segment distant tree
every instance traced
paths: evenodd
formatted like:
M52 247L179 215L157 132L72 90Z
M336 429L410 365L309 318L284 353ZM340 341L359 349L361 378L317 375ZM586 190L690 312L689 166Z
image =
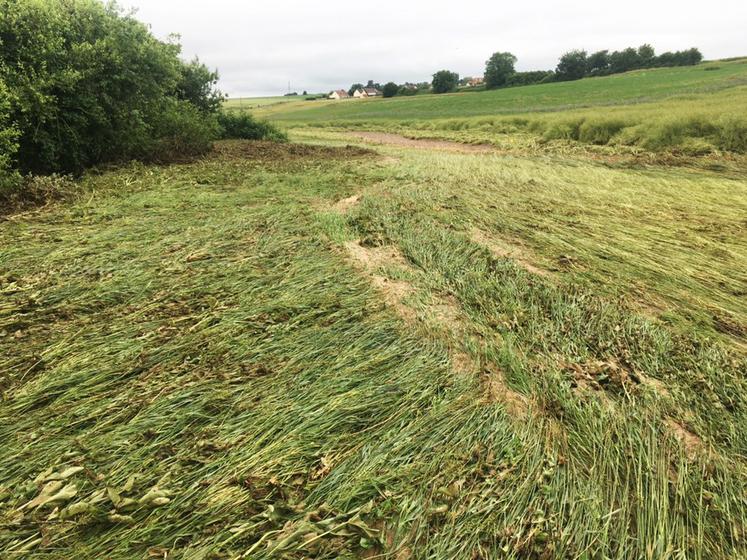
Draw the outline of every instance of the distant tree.
M703 59L703 55L698 48L692 48L684 52L685 54L686 65L695 65L700 63Z
M609 72L610 61L609 50L601 50L592 54L587 58L586 71L587 75L603 75Z
M493 54L486 63L484 78L487 89L505 86L510 76L515 73L515 64L517 59L512 53L506 52L498 52Z
M356 91L363 89L363 84L357 83L356 83L352 85L348 91L348 93L351 97Z
M382 89L382 85L377 82L372 81L374 80L369 80L367 83L366 87L368 88L372 88L380 90Z
M304 90L302 94L303 95L305 96L309 94L308 93L307 90Z
M394 97L399 91L399 86L393 82L389 82L383 86L383 97L386 98Z
M437 71L433 76L432 85L433 92L437 94L446 93L456 89L459 79L459 74L457 73L446 70Z
M643 67L647 67L652 66L654 62L656 57L654 48L649 44L644 44L639 47L637 51L639 60L639 64Z
M617 73L624 72L639 68L641 67L641 60L638 51L631 47L630 47L621 51L615 51L610 56L610 69L612 73Z
M556 77L560 81L576 80L582 78L586 75L587 67L587 52L583 50L573 50L566 53L561 57L556 69Z

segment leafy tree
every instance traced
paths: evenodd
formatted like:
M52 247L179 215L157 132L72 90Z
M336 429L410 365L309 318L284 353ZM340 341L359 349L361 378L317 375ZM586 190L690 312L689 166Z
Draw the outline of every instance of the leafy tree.
M564 54L560 59L555 72L558 80L561 81L576 80L584 77L587 70L587 52L583 50L573 50Z
M447 93L456 89L459 79L459 74L446 70L442 70L435 73L433 76L432 84L433 92L437 94Z
M364 88L363 84L357 83L356 83L352 85L348 91L348 95L352 96L356 91L361 90Z
M603 75L609 72L610 61L609 50L601 50L590 55L587 59L587 75Z
M610 56L610 68L612 73L618 73L630 71L641 67L641 59L637 50L631 47L630 47L620 51L615 51Z
M644 44L639 47L637 51L638 56L640 63L641 67L646 67L651 66L655 59L655 51L653 47L649 44Z
M180 70L180 75L176 91L176 97L181 100L187 101L204 113L217 113L226 97L216 88L219 77L218 72L209 70L197 57L188 63L182 63Z
M398 94L399 90L399 86L393 82L389 82L383 86L383 97L388 98L393 97Z
M512 54L508 52L498 52L493 54L486 63L484 78L487 89L505 86L510 76L515 73L515 65L517 58Z
M685 51L684 52L685 65L695 65L700 63L703 59L703 55L698 48L692 48Z

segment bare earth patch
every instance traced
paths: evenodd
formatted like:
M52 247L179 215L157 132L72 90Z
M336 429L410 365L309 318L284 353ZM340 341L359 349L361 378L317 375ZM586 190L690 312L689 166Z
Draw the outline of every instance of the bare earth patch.
M350 136L380 144L384 144L416 148L447 151L463 153L496 153L495 147L484 144L467 144L449 141L432 139L414 139L405 137L397 134L380 132L351 132Z
M493 364L489 364L485 367L484 374L484 380L486 388L486 393L490 402L501 402L505 404L507 412L512 416L517 417L526 417L528 414L529 401L526 397L510 388L507 384L503 373L498 367Z
M345 248L350 259L355 267L367 274L375 288L382 294L386 303L395 309L400 316L408 321L414 321L416 316L415 311L403 303L403 299L413 292L414 288L407 281L390 279L377 273L377 269L388 264L394 264L402 266L408 265L404 257L395 247L363 247L358 240L345 243Z
M430 308L436 321L453 332L458 333L464 331L464 322L462 316L461 307L458 301L451 295L439 297L437 302L431 305Z
M687 457L692 459L704 446L702 439L680 422L672 418L665 419L665 424L672 435L682 443Z
M332 206L333 211L341 213L346 213L359 203L362 197L358 194L340 200Z
M477 229L472 229L470 236L472 241L487 248L493 255L499 258L507 258L514 261L528 272L542 276L550 276L550 272L539 267L531 263L527 257L525 252L520 246L500 240Z

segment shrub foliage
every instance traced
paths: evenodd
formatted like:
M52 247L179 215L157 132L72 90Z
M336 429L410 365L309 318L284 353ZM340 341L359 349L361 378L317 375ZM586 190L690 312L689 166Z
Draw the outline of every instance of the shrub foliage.
M251 114L234 112L222 112L218 114L218 121L221 138L226 138L257 140L264 139L278 141L287 141L287 136L269 123L255 120Z
M172 38L164 42L156 39L147 26L112 3L104 4L96 0L0 0L0 183L4 188L17 181L17 174L78 173L88 167L102 163L136 159L161 161L181 158L206 151L214 139L225 133L217 120L223 96L216 88L218 75L196 59L188 63L179 59L180 45Z

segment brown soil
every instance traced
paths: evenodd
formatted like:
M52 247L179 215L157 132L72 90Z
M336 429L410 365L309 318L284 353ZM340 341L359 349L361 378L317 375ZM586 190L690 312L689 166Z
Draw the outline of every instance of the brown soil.
M672 435L681 442L686 454L689 458L693 458L703 447L703 442L701 438L691 431L684 425L680 422L672 418L666 418L665 424Z
M436 303L432 304L430 308L436 321L441 325L446 326L451 332L458 333L464 331L464 322L462 318L461 307L457 300L451 295L439 297Z
M359 203L361 199L361 195L357 194L350 197L346 198L340 200L332 206L333 211L341 213L346 213Z
M503 372L493 364L489 364L485 367L483 378L485 384L487 397L490 402L503 402L506 406L506 411L513 417L522 418L528 415L529 400L525 396L511 389L506 383Z
M492 146L484 144L467 144L449 141L432 139L414 139L405 137L397 134L380 132L351 132L350 136L375 143L433 150L439 150L464 153L495 153L496 149Z
M487 248L493 255L499 258L508 258L514 261L528 272L542 276L549 276L550 272L539 267L531 263L527 256L525 251L519 245L510 243L506 241L497 239L477 229L473 229L470 236L472 241Z
M367 274L375 288L382 294L386 303L397 311L400 316L407 321L414 321L416 317L415 311L403 303L404 298L413 292L414 288L407 281L390 279L376 273L377 269L387 264L396 264L402 266L408 266L404 257L395 247L364 247L357 241L350 241L345 244L345 248L354 266Z
M402 266L408 266L406 259L398 249L392 246L370 247L365 247L361 245L359 241L350 241L344 245L353 261L369 271L384 265L390 264L394 264Z

